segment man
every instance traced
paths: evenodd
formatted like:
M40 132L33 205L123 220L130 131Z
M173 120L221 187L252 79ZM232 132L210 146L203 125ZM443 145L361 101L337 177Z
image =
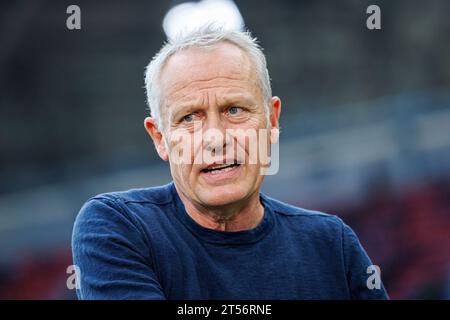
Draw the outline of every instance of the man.
M281 103L279 97L272 97L265 58L260 48L249 33L226 31L210 25L167 42L149 65L146 72L147 97L152 117L145 118L145 127L162 159L169 162L173 182L165 186L98 195L89 200L82 208L76 220L73 235L73 258L79 270L80 287L76 293L82 299L383 299L387 296L378 274L367 273L372 264L353 231L335 216L299 208L280 202L260 193L265 171L261 156L255 161L255 142L260 149L277 141Z

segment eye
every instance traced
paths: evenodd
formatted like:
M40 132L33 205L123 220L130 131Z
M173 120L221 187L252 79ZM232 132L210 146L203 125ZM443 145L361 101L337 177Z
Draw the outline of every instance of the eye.
M228 111L229 114L234 115L238 114L244 110L241 107L233 106L229 108Z
M185 122L192 122L194 119L194 117L192 113L190 114L189 114L183 117L182 120Z

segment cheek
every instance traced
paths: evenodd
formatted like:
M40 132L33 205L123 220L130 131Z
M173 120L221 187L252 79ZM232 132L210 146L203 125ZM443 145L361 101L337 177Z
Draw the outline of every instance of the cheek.
M262 111L255 114L254 114L246 121L245 126L248 128L255 128L253 129L265 128L267 125L267 121L266 117L265 112Z
M170 165L170 169L172 176L176 176L177 177L184 183L189 176L192 170L192 166L190 165L183 164L171 162Z
M190 165L179 165L178 168L179 173L183 178L187 178L192 172L192 166Z

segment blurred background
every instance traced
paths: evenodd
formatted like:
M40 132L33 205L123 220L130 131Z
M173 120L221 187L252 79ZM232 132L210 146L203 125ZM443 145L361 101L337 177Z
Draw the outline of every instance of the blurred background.
M293 204L338 215L355 230L374 263L380 266L382 278L392 299L450 299L450 25L450 2L445 0L416 1L350 0L334 1L312 0L243 0L234 2L245 24L261 42L267 56L274 94L283 100L281 120L280 169L278 174L265 178L264 191L270 195ZM0 1L0 299L75 299L75 292L66 287L67 267L72 264L70 242L74 219L84 201L98 193L159 185L170 181L168 166L159 159L143 127L143 120L147 113L143 83L144 68L166 38L162 23L167 12L183 1L50 1ZM371 3L381 7L381 30L368 30L366 9ZM73 3L81 8L81 30L68 30L66 9Z

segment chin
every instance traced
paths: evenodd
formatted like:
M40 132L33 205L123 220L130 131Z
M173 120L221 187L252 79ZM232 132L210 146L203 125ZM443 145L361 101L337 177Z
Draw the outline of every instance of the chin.
M212 186L209 188L201 190L200 194L198 196L202 203L208 206L223 206L232 203L237 202L245 198L248 194L250 190L243 190L244 188L238 186L232 185L225 185L221 186Z

